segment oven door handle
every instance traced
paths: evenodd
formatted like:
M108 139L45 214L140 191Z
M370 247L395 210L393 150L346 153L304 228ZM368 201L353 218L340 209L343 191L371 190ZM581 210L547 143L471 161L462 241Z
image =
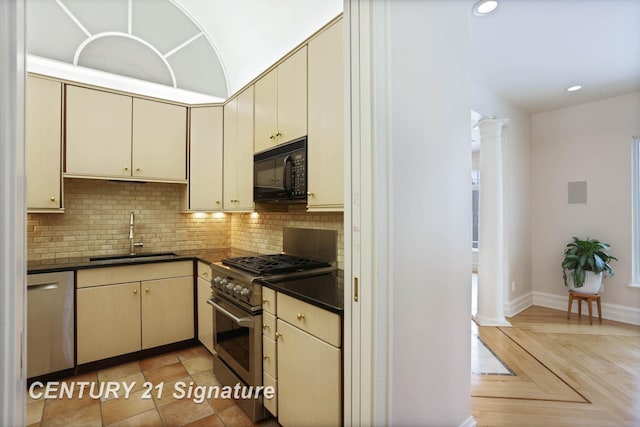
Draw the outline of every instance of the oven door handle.
M250 317L239 318L212 300L210 299L206 301L208 304L213 306L215 310L218 310L226 316L233 320L238 326L242 327L253 328L254 326L254 320Z

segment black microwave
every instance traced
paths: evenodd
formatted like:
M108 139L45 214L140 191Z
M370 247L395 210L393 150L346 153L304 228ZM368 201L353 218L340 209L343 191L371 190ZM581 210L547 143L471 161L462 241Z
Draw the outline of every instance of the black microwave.
M268 149L254 155L254 202L306 203L307 198L307 140L306 136L287 143Z

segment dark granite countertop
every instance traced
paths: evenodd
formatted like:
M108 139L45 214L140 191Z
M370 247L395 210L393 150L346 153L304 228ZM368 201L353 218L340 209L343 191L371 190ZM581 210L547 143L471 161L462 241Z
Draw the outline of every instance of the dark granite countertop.
M148 256L154 254L141 252L139 257L123 259L104 259L96 261L92 261L90 257L60 258L31 261L27 261L27 273L32 274L74 270L115 266L123 266L149 263L170 262L185 260L198 260L209 264L220 261L224 258L239 256L246 256L255 255L255 253L231 248L212 248L214 249L191 250L177 252L173 252L175 256ZM111 257L110 254L105 257Z
M344 308L344 279L342 270L336 270L335 272L311 276L275 281L261 280L260 283L269 288L309 303L316 306L341 315Z

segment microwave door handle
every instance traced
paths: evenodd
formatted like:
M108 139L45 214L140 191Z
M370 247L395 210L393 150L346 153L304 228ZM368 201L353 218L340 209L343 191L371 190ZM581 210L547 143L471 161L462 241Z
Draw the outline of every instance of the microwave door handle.
M206 302L217 310L224 314L226 316L233 320L238 326L242 327L253 328L254 326L254 322L252 318L248 317L243 318L239 318L234 315L224 308L212 300L210 299Z
M287 155L284 159L283 178L283 184L285 192L288 194L291 192L291 174L290 170L288 173L288 166L293 164L292 163L291 155Z

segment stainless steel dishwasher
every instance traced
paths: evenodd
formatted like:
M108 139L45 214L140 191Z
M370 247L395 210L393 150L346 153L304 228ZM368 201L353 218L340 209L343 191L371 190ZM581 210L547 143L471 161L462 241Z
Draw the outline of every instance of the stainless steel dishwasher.
M27 373L29 378L74 367L74 286L73 271L64 272L29 274L27 281Z

